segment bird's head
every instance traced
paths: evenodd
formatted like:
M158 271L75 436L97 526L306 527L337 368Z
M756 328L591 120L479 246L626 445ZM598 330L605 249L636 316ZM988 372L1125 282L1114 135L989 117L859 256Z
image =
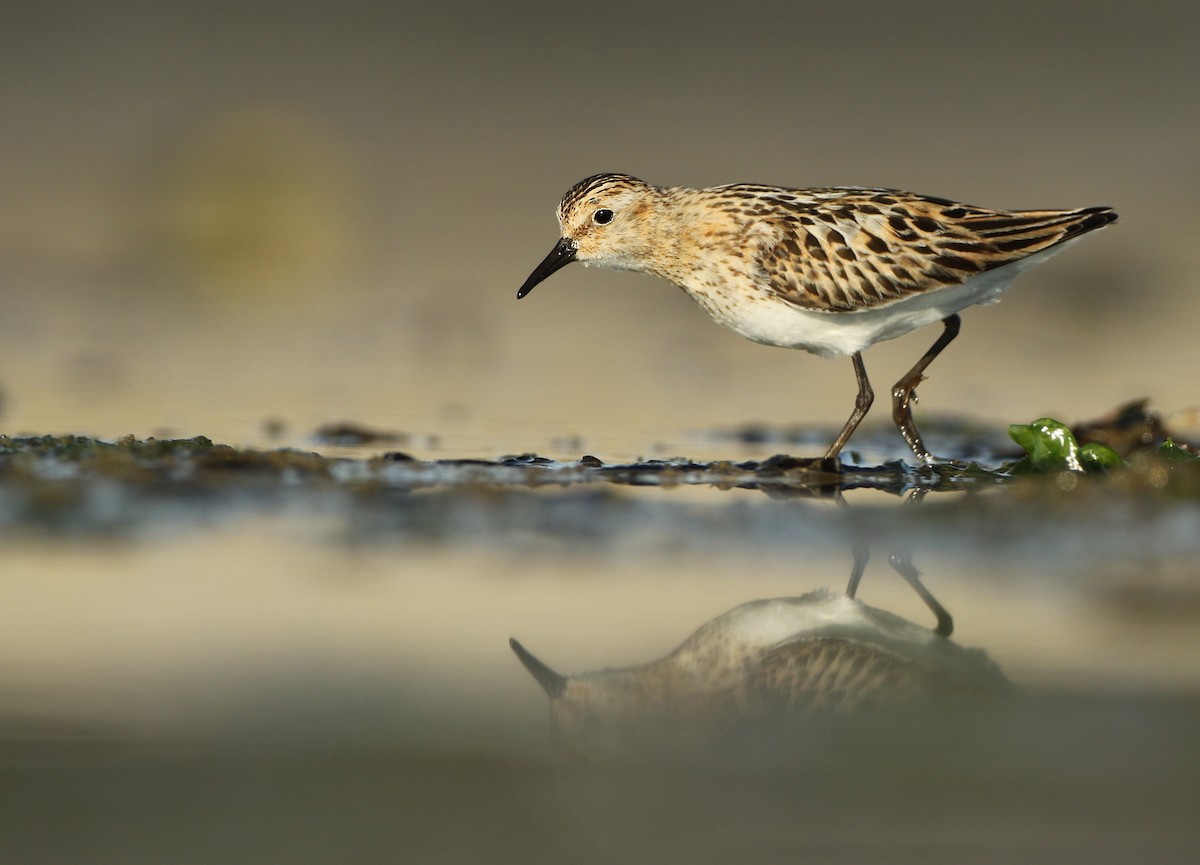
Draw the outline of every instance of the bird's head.
M592 176L574 185L564 196L557 210L561 231L560 240L519 289L518 298L525 296L539 283L569 263L574 262L620 270L644 270L653 250L652 232L648 230L653 221L654 208L661 190L629 175L608 173Z

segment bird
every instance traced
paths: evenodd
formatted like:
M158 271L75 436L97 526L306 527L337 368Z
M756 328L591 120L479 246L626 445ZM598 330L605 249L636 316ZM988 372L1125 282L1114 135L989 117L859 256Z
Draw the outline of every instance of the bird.
M867 187L790 188L746 182L705 188L659 187L627 174L600 173L574 184L556 208L562 237L517 291L518 299L569 263L652 274L679 286L718 323L757 343L806 351L827 358L851 357L858 388L853 410L824 457L835 460L873 404L874 395L861 355L871 345L941 321L944 329L933 344L892 389L893 419L913 454L925 465L936 463L913 420L911 406L927 366L959 335L961 310L973 305L994 303L1017 275L1091 232L1117 220L1117 212L1107 205L1074 209L996 210L894 189Z
M821 589L799 596L749 601L707 622L665 657L641 665L566 676L554 671L513 638L509 647L550 698L552 730L557 743L567 751L594 757L706 746L761 729L763 723L781 722L786 730L801 718L838 717L871 711L1019 700L1021 694L983 650L959 646L941 634L843 594Z

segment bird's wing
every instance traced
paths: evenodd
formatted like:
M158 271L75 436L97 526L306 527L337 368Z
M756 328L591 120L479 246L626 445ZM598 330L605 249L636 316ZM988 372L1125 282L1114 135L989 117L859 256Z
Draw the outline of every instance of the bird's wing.
M763 710L788 712L805 711L831 711L904 704L936 691L947 676L937 669L903 657L889 650L867 643L843 638L824 637L791 641L780 645L763 656L752 672L747 691L764 702Z
M829 189L825 190L798 190L775 197L758 217L771 223L772 231L761 234L753 254L760 276L769 291L783 300L806 309L825 312L858 311L889 305L908 296L962 283L983 272L1009 264L1114 221L1117 213L1105 206L1074 210L992 211L941 199L888 190L866 189Z

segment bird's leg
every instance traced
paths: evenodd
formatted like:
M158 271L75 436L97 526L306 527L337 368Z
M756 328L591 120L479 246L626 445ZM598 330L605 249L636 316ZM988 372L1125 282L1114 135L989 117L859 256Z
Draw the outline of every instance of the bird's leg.
M852 569L845 593L851 599L855 598L857 590L870 558L870 552L869 545L860 537L855 537L851 542L853 561Z
M949 637L953 631L953 619L948 612L927 589L920 580L920 571L913 565L911 549L902 549L891 553L889 557L889 563L909 584L935 616L936 620L935 633L943 637Z
M851 599L855 598L857 590L870 558L870 546L856 526L850 525L850 544L853 557L853 563L845 594ZM849 505L839 490L836 501L848 510Z
M917 385L924 379L923 373L928 366L960 332L960 318L958 314L952 314L943 320L944 330L942 334L906 375L897 382L892 391L893 401L893 418L905 440L916 456L926 464L932 463L935 458L926 448L912 417L911 406Z
M855 408L826 454L825 459L835 459L865 416L873 403L874 395L865 370L860 352L856 352L852 356L858 387L858 392L855 402Z
M898 572L918 595L934 615L936 620L935 633L943 637L949 637L953 631L953 619L948 612L927 589L920 580L920 572L912 562L913 554L908 542L903 540L895 544L889 555L889 565ZM904 502L905 506L916 506L921 504L928 491L915 488Z

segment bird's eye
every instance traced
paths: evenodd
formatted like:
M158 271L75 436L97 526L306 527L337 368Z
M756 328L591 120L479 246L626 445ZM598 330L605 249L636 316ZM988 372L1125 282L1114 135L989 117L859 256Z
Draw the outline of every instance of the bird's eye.
M611 222L614 216L613 212L609 209L600 209L594 212L592 219L593 222L598 225L605 225Z

